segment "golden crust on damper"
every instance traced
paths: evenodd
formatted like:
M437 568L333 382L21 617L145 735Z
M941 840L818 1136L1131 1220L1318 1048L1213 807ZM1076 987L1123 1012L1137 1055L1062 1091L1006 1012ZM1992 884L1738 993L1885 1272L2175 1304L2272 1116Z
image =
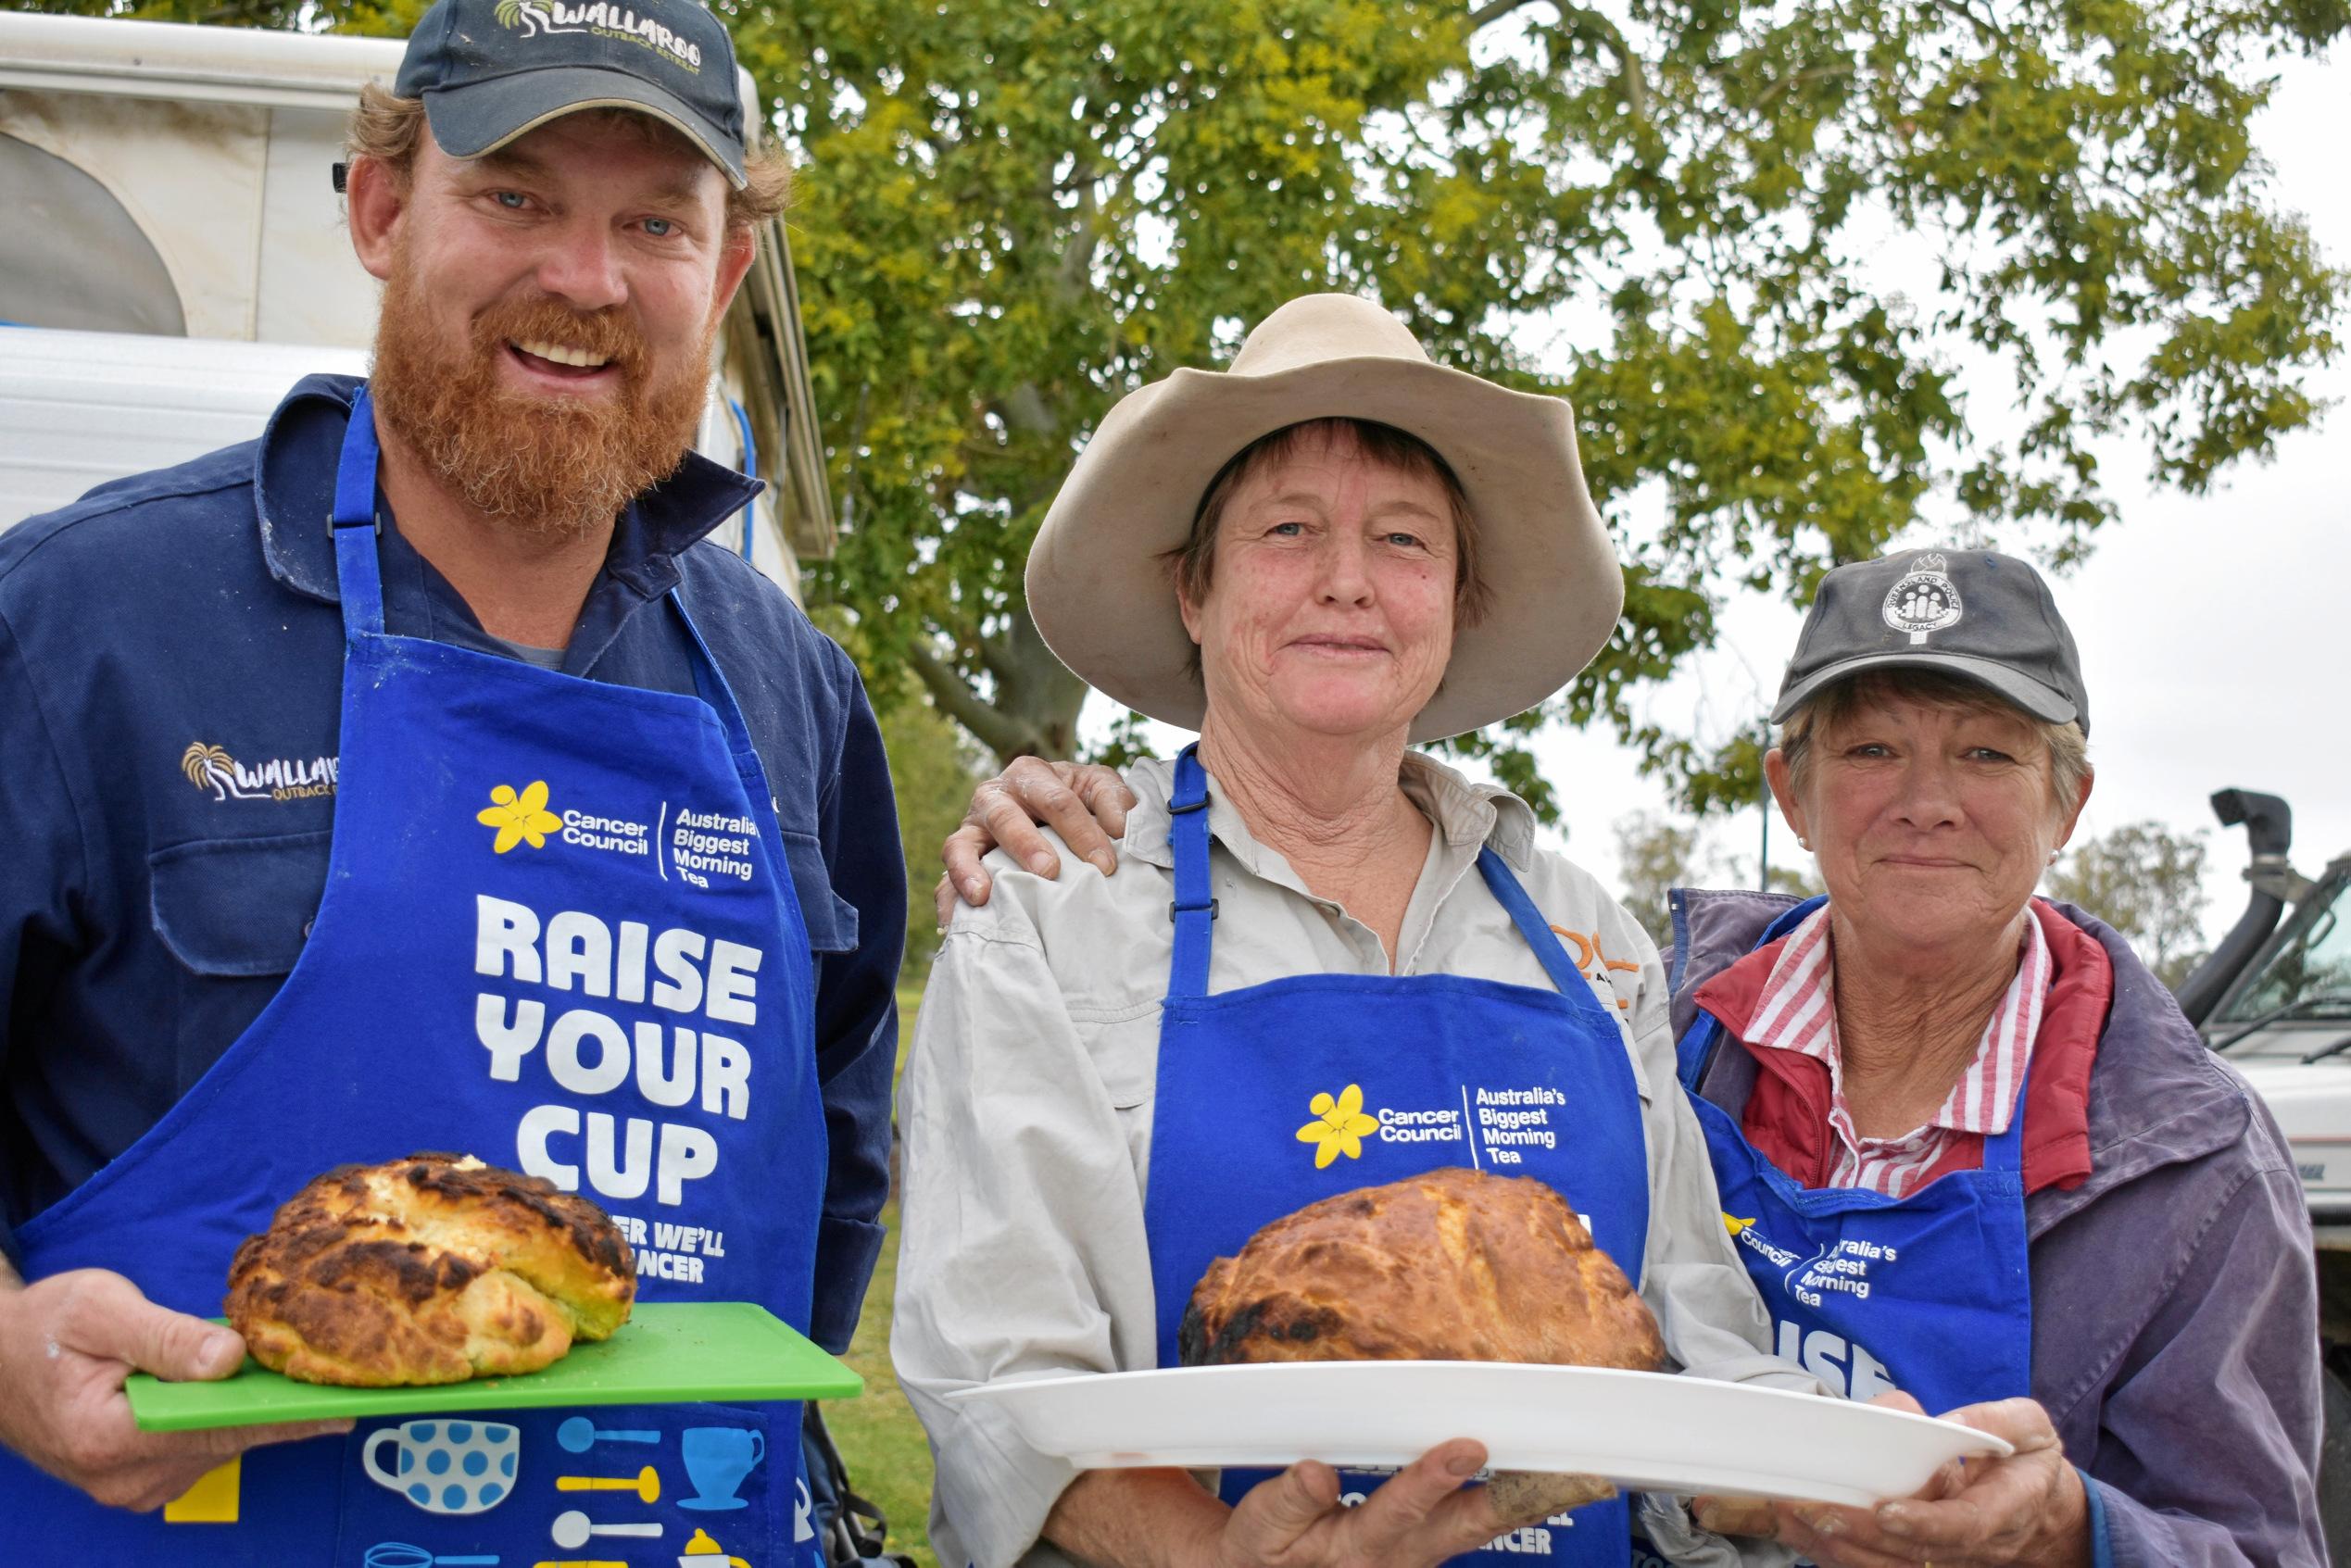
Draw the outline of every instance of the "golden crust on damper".
M382 1164L341 1166L314 1179L278 1211L269 1230L243 1242L230 1270L226 1313L258 1361L297 1380L359 1386L444 1384L539 1370L567 1353L575 1339L604 1340L629 1316L635 1291L635 1260L616 1226L594 1203L545 1181L449 1154L428 1153Z
M1275 1361L1420 1360L1528 1362L1655 1371L1666 1361L1654 1317L1559 1193L1542 1182L1451 1168L1322 1199L1266 1225L1234 1257L1215 1260L1196 1287L1178 1331L1184 1366ZM1502 1472L1489 1484L1493 1506L1505 1529L1612 1495L1614 1487L1595 1478Z

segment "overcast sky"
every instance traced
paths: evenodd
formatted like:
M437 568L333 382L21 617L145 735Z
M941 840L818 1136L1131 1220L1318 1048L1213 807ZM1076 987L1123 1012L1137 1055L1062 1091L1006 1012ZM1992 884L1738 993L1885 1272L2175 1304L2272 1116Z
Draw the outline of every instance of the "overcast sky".
M2149 818L2186 832L2209 827L2205 928L2216 939L2243 907L2244 834L2214 826L2207 797L2232 785L2282 795L2295 809L2295 865L2307 874L2351 846L2351 704L2344 696L2351 638L2351 408L2337 408L2316 428L2286 438L2270 464L2241 467L2206 496L2148 488L2139 451L2116 449L2106 469L2120 519L2098 533L2093 557L2055 585L2082 651L2098 783L2080 832L2092 834ZM2304 213L2330 261L2351 266L2351 186L2343 166L2351 130L2351 62L2285 62L2276 100L2256 123L2257 141L2274 168L2277 200ZM1744 600L1726 608L1721 646L1642 702L1673 729L1697 721L1716 736L1767 706L1802 618L1793 606ZM1615 823L1631 811L1666 808L1661 786L1638 775L1635 757L1604 733L1553 731L1537 743L1548 776L1559 786L1569 830L1551 842L1616 886ZM1715 830L1718 850L1739 856L1752 876L1759 816L1751 809ZM2313 383L2322 397L2351 402L2351 365L2339 360ZM1771 851L1777 864L1795 850L1792 835L1775 820ZM1930 529L1904 544L1938 544ZM1189 738L1163 730L1163 747ZM1097 702L1087 720L1107 721Z
M2097 533L2094 554L2054 590L2082 650L2097 781L2081 834L2152 818L2186 832L2209 826L2205 929L2216 938L2243 909L2244 834L2217 828L2207 797L2233 785L2281 795L2294 807L2295 864L2307 874L2351 847L2351 407L2336 407L2317 427L2286 437L2271 463L2242 466L2204 497L2148 487L2141 452L2118 450L2106 468L2120 518ZM2278 95L2255 127L2282 205L2303 211L2330 261L2351 266L2351 186L2343 166L2351 137L2351 61L2286 63ZM1649 700L1666 721L1766 709L1802 619L1795 607L1753 600L1730 607L1721 647ZM1567 790L1568 853L1615 884L1615 821L1632 809L1663 808L1660 789L1637 775L1631 755L1605 736L1557 731L1541 741L1547 774ZM1760 819L1754 811L1722 825L1716 839L1752 870ZM2340 359L2311 383L2325 399L2351 403L2351 364ZM1793 851L1792 836L1774 822L1774 861ZM1930 530L1904 543L1935 544Z

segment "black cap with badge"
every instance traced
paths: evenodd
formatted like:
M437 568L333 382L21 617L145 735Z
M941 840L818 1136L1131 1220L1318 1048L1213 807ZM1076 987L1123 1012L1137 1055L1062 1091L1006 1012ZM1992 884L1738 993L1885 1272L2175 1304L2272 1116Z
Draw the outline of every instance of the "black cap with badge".
M739 190L744 184L744 117L730 36L717 18L693 0L437 0L413 31L393 88L398 97L422 99L434 138L446 154L459 158L484 156L548 120L585 108L612 107L645 112L672 125L700 147Z
M2044 581L2030 564L2008 556L1986 551L1924 550L1839 567L1823 577L1786 672L1770 721L1781 723L1808 698L1834 682L1878 669L1928 668L1980 684L2037 718L2055 723L2078 721L2086 734L2089 726L2078 650Z

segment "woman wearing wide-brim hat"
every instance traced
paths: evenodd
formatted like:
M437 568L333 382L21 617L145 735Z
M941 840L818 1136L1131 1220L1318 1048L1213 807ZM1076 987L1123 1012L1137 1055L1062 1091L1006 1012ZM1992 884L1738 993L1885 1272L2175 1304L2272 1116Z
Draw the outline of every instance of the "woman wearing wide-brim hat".
M1536 847L1530 809L1406 748L1509 717L1556 692L1604 646L1621 608L1621 572L1578 470L1568 407L1433 365L1397 320L1364 300L1325 295L1291 301L1256 328L1226 372L1180 371L1119 403L1091 440L1045 521L1027 568L1028 608L1055 653L1096 689L1201 737L1175 762L1138 765L1118 873L1048 877L998 858L993 898L955 917L934 968L904 1080L904 1214L893 1352L938 1456L934 1530L945 1561L1199 1564L1450 1562L1523 1524L1512 1549L1620 1566L1629 1555L1623 1501L1601 1501L1547 1526L1557 1494L1515 1515L1462 1481L1484 1458L1474 1441L1446 1443L1347 1510L1340 1479L1321 1466L1223 1478L1220 1496L1180 1472L1074 1472L953 1391L1011 1376L1176 1365L1178 1320L1201 1273L1269 1221L1326 1196L1459 1165L1537 1177L1571 1197L1599 1245L1639 1286L1676 1364L1715 1376L1789 1379L1724 1228L1692 1113L1673 1085L1664 975L1650 940L1584 871ZM1481 1121L1466 1106L1522 1107L1522 1115Z

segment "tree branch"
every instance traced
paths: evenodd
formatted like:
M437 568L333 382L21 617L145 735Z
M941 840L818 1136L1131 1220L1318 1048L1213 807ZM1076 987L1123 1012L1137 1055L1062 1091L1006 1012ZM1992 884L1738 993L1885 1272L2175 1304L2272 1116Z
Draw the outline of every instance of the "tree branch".
M1468 15L1468 25L1472 31L1490 22L1530 4L1534 0L1487 0L1484 4L1473 6Z
M994 407L1010 430L1029 435L1050 437L1060 433L1061 424L1045 397L1033 382L1023 382L1010 390Z
M1642 64L1616 24L1603 13L1563 0L1549 0L1559 13L1563 30L1570 35L1595 38L1614 55L1618 64L1619 84L1634 124L1644 127L1649 124L1649 95ZM1533 0L1489 0L1472 6L1467 18L1471 31L1528 5Z
M995 753L1000 762L1008 764L1015 757L1040 749L1039 740L1031 728L985 704L960 675L918 641L907 648L908 662L938 708Z

